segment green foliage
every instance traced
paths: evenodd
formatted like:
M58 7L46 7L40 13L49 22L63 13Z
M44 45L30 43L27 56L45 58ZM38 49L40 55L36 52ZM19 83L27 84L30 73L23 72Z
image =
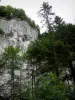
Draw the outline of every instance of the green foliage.
M22 19L20 20L24 20L26 16L25 13L26 12L22 9L18 9L14 8L13 16L14 15L16 17Z
M0 6L0 15L1 17L5 17L6 15L6 7L4 6Z
M21 60L21 56L19 54L20 50L17 48L15 48L11 46L7 47L9 48L5 48L5 50L3 54L2 55L3 58L5 62L5 66L7 66L7 68L11 68L10 69L14 67L14 69L18 69L20 66L20 62L19 61Z
M69 100L75 100L75 85L73 89L70 93L69 96Z
M71 45L74 44L75 38L75 25L70 24L66 24L64 25L60 25L57 30L56 32L57 38L62 40L63 42Z
M65 24L65 23L61 17L57 16L55 16L54 22L56 25L57 26L64 24Z
M67 56L67 54L66 50L63 49L66 48L63 43L62 41L55 39L55 33L50 34L48 33L49 34L43 33L45 34L42 34L40 38L38 40L37 39L35 43L31 43L31 44L28 49L27 54L29 55L27 55L31 61L32 59L38 66L39 64L39 68L42 72L45 71L49 71L57 69L59 67L60 63L56 65L57 60L58 58L58 62L61 61L62 63L63 59L62 61L63 57L63 55L65 52Z
M52 15L53 17L55 13L52 12L52 6L50 6L48 2L43 2L42 7L41 5L39 12L38 10L38 14L41 18L42 17L43 20L42 21L47 28L49 32L53 31L53 26L52 19Z
M6 6L0 6L0 17L4 17L8 19L16 18L20 18L22 20L26 20L29 24L31 27L36 28L39 32L39 27L36 25L34 21L29 18L28 17L25 13L26 12L22 9L17 9L12 7L8 5L9 6L4 7Z
M23 92L22 90L21 97L21 99L28 100L32 100L31 92L31 88L28 86L23 87L25 88Z
M9 6L6 6L6 16L3 16L9 19L11 18L11 12L13 15L14 11L13 7Z
M47 67L47 65L49 65L50 67L50 69L55 69L55 68L57 69L56 65L57 67L58 65L61 69L60 63L63 67L67 67L68 65L68 61L70 57L73 59L75 59L75 45L74 43L75 39L75 35L74 37L75 33L75 25L69 24L61 24L57 27L56 31L51 33L52 32L48 33L43 33L36 42L31 44L31 46L29 46L29 48L27 52L30 58L30 59L34 59L34 62L35 60L37 64L40 63L42 65ZM70 54L71 52L71 56ZM48 64L46 65L44 64ZM59 64L56 64L57 63Z
M54 32L49 31L49 33L46 33L46 32L41 35L40 35L39 39L34 42L36 43L31 43L31 44L28 49L27 54L26 54L28 58L34 62L38 66L38 70L42 73L48 72L47 73L45 76L40 75L41 77L39 81L38 90L38 98L41 100L73 100L75 99L74 92L75 94L74 85L70 91L70 85L69 88L65 87L64 83L58 79L61 75L61 79L62 78L61 74L63 69L65 72L65 69L69 68L70 71L68 76L67 73L66 72L66 76L67 76L65 80L73 79L74 84L75 82L75 69L72 64L72 61L75 61L75 42L74 44L75 38L75 25L71 24L65 24L65 23L60 17L56 16L55 18L54 25ZM57 77L54 75L50 77L49 74L49 72L53 72L56 73Z
M22 57L21 57L19 48L15 48L11 46L7 46L9 47L5 48L5 50L1 55L1 57L0 62L1 60L0 65L2 69L6 69L7 70L7 74L9 74L11 76L9 80L4 84L8 84L6 85L9 86L11 90L10 95L11 93L11 98L15 98L14 97L14 96L16 92L16 89L18 92L20 87L19 88L18 86L20 86L19 84L20 84L16 77L15 72L15 70L20 70L22 66ZM17 87L16 88L16 85L17 83ZM16 81L13 80L17 79L16 80ZM3 86L7 87L5 85ZM9 91L9 90L10 89L6 90ZM18 93L17 95L19 95ZM9 94L8 93L8 95L9 95ZM12 100L13 100L13 99L12 99Z
M69 100L68 97L68 91L67 93L68 88L64 85L64 83L57 78L55 74L51 73L45 73L44 75L40 77L39 81L38 90L38 96L40 97L37 97L41 100Z
M31 44L27 52L31 58L34 58L32 59L37 60L35 61L40 63L40 61L47 60L44 58L46 58L48 54L49 56L50 51L49 53L49 45L50 47L49 39L44 38L37 40L35 43L31 43ZM38 46L37 47L37 45L38 45Z

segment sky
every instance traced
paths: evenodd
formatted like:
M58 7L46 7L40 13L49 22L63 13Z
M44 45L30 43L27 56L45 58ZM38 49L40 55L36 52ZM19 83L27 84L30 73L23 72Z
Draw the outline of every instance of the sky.
M0 5L10 5L16 8L21 8L25 10L25 12L28 16L29 17L33 20L35 21L35 23L39 25L42 33L45 29L42 27L41 19L40 21L40 19L37 14L37 13L40 9L41 5L42 5L43 1L45 2L49 2L49 5L53 6L52 7L52 11L56 13L55 14L59 16L64 19L65 22L69 23L73 23L74 25L75 21L75 0L5 0L1 0Z

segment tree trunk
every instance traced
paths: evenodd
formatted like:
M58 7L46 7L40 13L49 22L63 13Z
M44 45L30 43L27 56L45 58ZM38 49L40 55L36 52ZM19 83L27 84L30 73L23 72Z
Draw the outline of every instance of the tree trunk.
M32 100L33 100L33 87L34 83L33 85L34 81L33 74L33 69L32 72Z
M14 100L14 67L15 66L11 67L11 100Z

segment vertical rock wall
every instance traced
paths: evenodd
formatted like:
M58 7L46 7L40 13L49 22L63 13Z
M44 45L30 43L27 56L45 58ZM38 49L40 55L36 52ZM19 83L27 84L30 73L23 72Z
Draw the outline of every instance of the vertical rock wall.
M0 47L2 51L2 48L7 47L9 45L11 45L15 47L19 47L22 51L26 51L29 43L31 42L29 41L35 41L36 40L38 36L38 32L37 29L31 27L26 21L22 21L18 19L6 20L5 18L1 18L0 21L0 28L5 32L5 36L0 35L0 45L1 43L2 45L1 44ZM3 47L1 47L2 46L3 45Z

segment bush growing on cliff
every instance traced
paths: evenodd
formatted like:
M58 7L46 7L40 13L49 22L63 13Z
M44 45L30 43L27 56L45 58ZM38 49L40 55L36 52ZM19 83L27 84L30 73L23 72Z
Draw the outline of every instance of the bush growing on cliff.
M26 12L22 9L12 8L14 7L7 5L9 6L0 6L0 17L4 17L8 19L17 18L21 19L22 20L26 20L29 24L31 27L36 28L39 32L39 29L37 25L36 25L34 21L29 18L28 17L25 13Z
M0 6L0 15L1 17L5 17L6 15L6 7L4 6Z
M22 9L18 9L14 8L13 16L21 19L21 20L25 20L26 14L25 16L25 11Z

